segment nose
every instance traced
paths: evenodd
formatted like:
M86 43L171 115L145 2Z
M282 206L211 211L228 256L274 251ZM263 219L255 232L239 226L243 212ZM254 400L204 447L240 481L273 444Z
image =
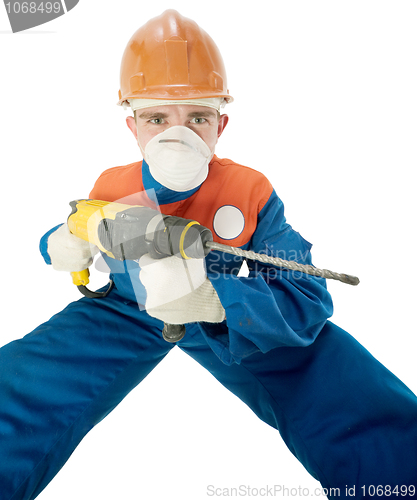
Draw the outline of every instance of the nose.
M189 106L187 105L179 105L176 110L173 110L173 112L170 118L170 126L187 126L189 121L188 115L189 113Z
M171 121L170 126L185 126L186 122L182 117L176 116Z

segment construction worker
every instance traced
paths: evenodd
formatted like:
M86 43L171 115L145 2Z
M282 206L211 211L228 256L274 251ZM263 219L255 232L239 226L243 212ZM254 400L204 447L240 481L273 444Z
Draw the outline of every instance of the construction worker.
M248 262L249 276L238 275L243 261L212 251L205 259L181 260L175 256L157 260L145 255L138 261L117 261L105 255L115 286L105 298L82 298L21 339L0 349L0 457L0 489L2 500L34 499L58 472L87 432L104 418L175 346L162 338L163 323L186 324L186 334L176 345L210 371L221 383L247 404L261 419L279 431L286 444L311 475L338 498L374 496L372 488L383 487L381 496L414 497L417 478L417 400L414 394L346 332L329 321L333 304L323 279ZM303 263L311 264L310 244L286 222L283 204L267 179L255 170L215 156L215 144L229 122L221 107L231 102L222 58L212 39L192 21L170 9L140 28L130 39L122 60L119 105L130 106L134 115L126 118L145 160L104 171L88 196L93 199L159 207L162 213L195 219L212 231L215 241ZM50 230L41 240L41 251L46 261L59 271L74 272L89 267L98 249L70 233L66 223Z

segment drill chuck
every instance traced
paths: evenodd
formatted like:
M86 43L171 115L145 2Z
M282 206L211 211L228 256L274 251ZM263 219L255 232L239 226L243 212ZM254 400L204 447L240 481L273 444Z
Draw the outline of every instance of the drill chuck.
M184 259L199 258L204 258L211 250L205 245L209 241L213 241L212 233L209 229L199 224L195 221L172 216L163 216L154 233L153 241L154 251L162 257L169 255L176 255L180 256Z

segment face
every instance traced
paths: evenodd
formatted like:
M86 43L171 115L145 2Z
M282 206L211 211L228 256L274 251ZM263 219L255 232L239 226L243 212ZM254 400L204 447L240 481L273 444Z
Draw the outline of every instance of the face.
M228 121L228 115L221 115L219 119L216 109L208 107L189 105L167 105L136 110L136 124L133 116L126 119L129 128L136 138L143 153L146 146L153 137L163 132L173 126L179 125L189 128L201 138L213 152L216 144Z

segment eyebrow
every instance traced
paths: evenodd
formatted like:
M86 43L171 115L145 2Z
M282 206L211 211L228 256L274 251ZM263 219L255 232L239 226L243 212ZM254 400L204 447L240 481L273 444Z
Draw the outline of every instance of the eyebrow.
M144 119L162 118L166 118L169 116L165 113L159 112L149 112L145 111L139 115L139 118Z
M188 115L189 118L200 117L206 118L211 117L215 117L216 115L217 114L213 111L209 110L204 110L206 111L198 111L190 113Z

